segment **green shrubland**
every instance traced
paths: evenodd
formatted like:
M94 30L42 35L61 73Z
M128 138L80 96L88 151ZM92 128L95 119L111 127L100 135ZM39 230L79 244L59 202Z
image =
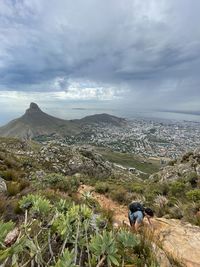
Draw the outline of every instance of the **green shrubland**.
M83 203L80 205L61 199L53 203L41 195L36 195L32 194L23 197L19 202L20 208L24 213L21 224L16 225L12 222L6 222L0 221L0 264L7 266L61 266L70 267L81 266L85 267L106 266L125 266L125 264L137 264L137 266L157 266L155 258L150 250L149 244L144 243L141 238L124 229L115 230L111 228L109 229L106 223L99 223L99 220L106 221L105 213L95 214L93 210Z

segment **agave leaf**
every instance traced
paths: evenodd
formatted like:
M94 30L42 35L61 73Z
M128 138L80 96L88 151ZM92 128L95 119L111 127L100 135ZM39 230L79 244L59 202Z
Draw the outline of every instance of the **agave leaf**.
M108 259L110 260L110 263L112 263L117 266L119 266L119 262L118 262L117 258L112 255L108 255Z

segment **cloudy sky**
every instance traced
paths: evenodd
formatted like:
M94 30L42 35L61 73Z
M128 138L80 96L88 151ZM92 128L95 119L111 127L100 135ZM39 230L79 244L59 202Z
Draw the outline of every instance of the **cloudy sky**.
M31 101L37 102L44 110L52 114L68 118L73 108L83 108L102 111L113 110L141 110L145 109L154 110L164 109L169 110L200 110L200 19L199 15L200 5L200 0L41 0L0 0L0 91L1 121L5 121L22 113Z

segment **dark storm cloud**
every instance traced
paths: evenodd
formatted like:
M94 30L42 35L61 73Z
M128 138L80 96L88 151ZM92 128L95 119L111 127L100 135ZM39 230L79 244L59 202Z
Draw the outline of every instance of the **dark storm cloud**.
M124 105L131 101L144 102L144 98L149 97L148 105L152 107L155 103L162 106L167 97L170 106L180 98L182 104L187 103L188 99L192 102L191 97L200 99L199 85L200 53L200 35L199 20L200 0L164 0L160 1L152 0L108 0L104 1L94 0L77 1L63 0L52 1L42 0L1 0L0 5L0 90L35 91L50 91L69 90L71 82L79 83L78 90L84 89L85 84L91 88L97 87L112 88L126 88L129 95L124 95Z

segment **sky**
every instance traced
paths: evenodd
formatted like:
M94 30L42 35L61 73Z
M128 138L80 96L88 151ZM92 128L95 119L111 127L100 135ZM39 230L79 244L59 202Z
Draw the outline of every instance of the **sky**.
M82 116L81 110L74 115L72 111L80 108L91 113L94 109L100 112L120 110L124 111L131 110L175 110L200 111L200 19L199 15L200 5L200 0L83 0L0 0L0 124L22 114L32 101L38 103L43 110L53 115L65 118Z

